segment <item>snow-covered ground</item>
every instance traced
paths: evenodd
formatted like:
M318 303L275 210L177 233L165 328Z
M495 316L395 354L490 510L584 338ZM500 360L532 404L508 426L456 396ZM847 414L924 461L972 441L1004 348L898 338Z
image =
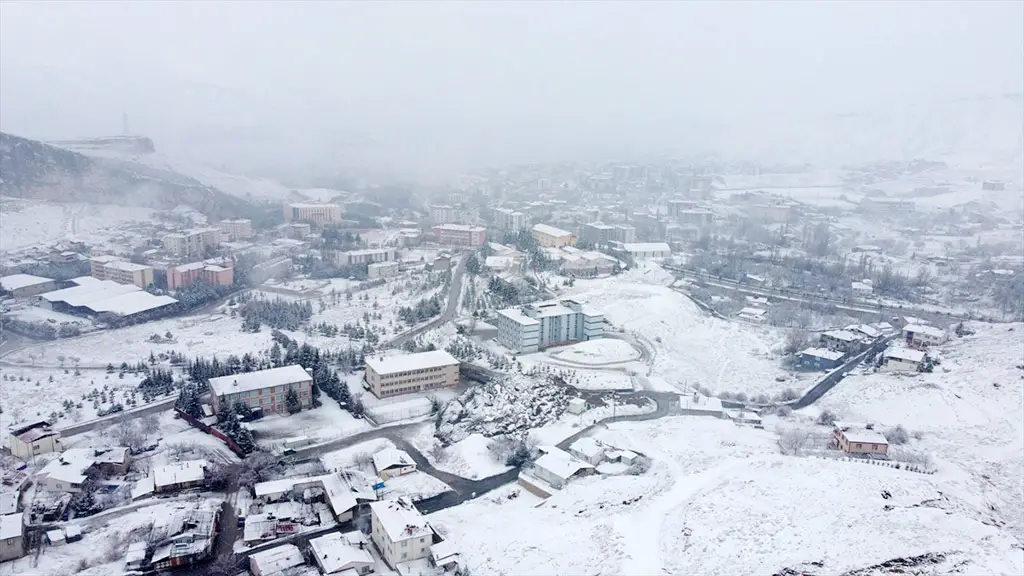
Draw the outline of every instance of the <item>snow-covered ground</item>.
M416 471L405 475L392 477L385 481L383 492L384 499L395 499L406 496L414 501L425 499L450 490L447 484L423 472Z
M931 552L956 553L953 561L968 561L964 573L1017 574L1024 566L1024 554L1007 532L980 522L982 516L950 494L953 504L938 510L926 501L939 497L936 477L858 463L780 456L772 432L744 427L713 418L677 417L642 423L617 423L595 432L595 438L614 446L642 452L653 461L650 470L642 476L601 476L575 480L542 504L519 487L510 487L429 516L459 543L470 570L492 574L549 574L553 573L642 575L672 573L729 574L769 573L811 562L824 563L814 573L835 574L892 559ZM892 499L882 499L883 490L892 494ZM507 498L515 490L520 496Z
M790 385L776 381L776 376L786 376L776 352L784 335L781 331L771 328L721 320L705 315L685 296L667 287L673 280L672 276L654 264L646 264L615 277L591 280L578 280L567 292L603 314L616 330L621 328L630 333L637 333L652 343L655 353L651 375L659 376L680 390L696 385L704 386L714 391L744 392L749 395L761 393L775 394Z
M147 208L69 203L60 203L4 197L0 199L0 244L3 251L13 251L39 244L51 243L70 238L83 241L93 246L103 244L117 232L120 225L130 222L142 222L151 218L153 210Z
M488 448L492 440L478 433L472 434L464 439L444 448L438 453L434 452L437 442L433 435L434 426L426 425L411 441L431 463L436 468L465 478L480 479L506 472L510 467L496 460Z
M627 342L622 340L606 338L604 339L592 340L548 350L548 354L555 358L569 362L597 366L613 363L626 362L638 359L641 354Z
M843 420L872 422L885 426L902 425L912 433L919 432L922 438L911 442L912 449L932 454L939 472L936 476L953 487L974 494L976 505L992 505L1000 516L1013 527L1018 537L1024 538L1024 487L1020 482L1024 468L1024 371L1020 367L1024 361L1024 324L970 324L977 334L954 340L938 349L942 362L931 374L901 375L886 373L849 376L807 412L829 409Z
M334 400L321 396L322 403L320 407L302 411L292 415L270 415L247 424L253 431L259 443L265 447L279 444L285 439L303 436L308 437L311 443L320 443L367 430L372 426L365 420L354 418L349 412L342 410Z
M372 462L372 455L386 448L394 448L394 444L385 438L368 441L343 449L326 453L321 456L321 461L327 470L356 470L365 478L368 485L380 481ZM406 496L416 500L427 498L451 490L445 483L423 472L418 471L386 480L383 496L386 500Z

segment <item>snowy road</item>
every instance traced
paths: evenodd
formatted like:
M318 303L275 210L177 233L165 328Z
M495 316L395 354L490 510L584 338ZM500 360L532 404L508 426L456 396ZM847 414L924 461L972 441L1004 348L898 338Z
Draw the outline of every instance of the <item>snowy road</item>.
M414 339L420 334L438 327L454 319L457 309L462 290L462 283L465 270L465 264L468 258L468 253L460 257L452 275L446 307L439 317L420 326L411 329L397 336L387 344L392 347L398 347L410 340Z

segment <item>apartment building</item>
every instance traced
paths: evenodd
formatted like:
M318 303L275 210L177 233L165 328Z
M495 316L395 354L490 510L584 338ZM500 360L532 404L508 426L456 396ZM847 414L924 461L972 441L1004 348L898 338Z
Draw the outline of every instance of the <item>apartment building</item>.
M574 245L576 240L575 235L570 232L551 226L544 224L535 224L532 229L532 235L541 247L558 247L570 245Z
M252 237L253 233L252 228L252 223L250 219L235 219L231 220L222 220L219 224L219 228L223 236L231 241L235 241Z
M486 228L479 226L475 226L456 224L445 224L432 227L435 242L442 245L472 247L480 247L486 242Z
M580 239L591 244L607 244L612 238L612 234L614 230L614 226L600 222L593 222L584 225L581 232Z
M341 222L344 214L341 206L334 204L296 203L285 203L283 207L284 218L286 222L299 221L322 225L333 224Z
M309 409L312 404L312 378L299 364L282 367L209 379L209 383L214 411L218 412L223 402L232 407L237 402L244 402L252 409L261 409L265 412L275 412L282 413L287 411L286 398L289 390L295 390L298 395L302 409Z
M397 250L393 248L376 248L374 249L363 249L344 252L333 252L333 260L336 266L342 266L367 264L382 262L390 262L397 261Z
M429 208L430 219L435 224L443 224L454 223L458 221L459 217L458 211L450 205L431 205Z
M167 268L167 286L169 290L177 290L194 282L201 279L214 286L230 286L233 282L233 268L205 262L194 262L189 264L171 267Z
M627 225L614 225L611 234L610 240L625 243L634 243L636 240L636 231L635 227Z
M517 233L526 227L527 219L526 215L521 212L509 209L503 209L499 208L494 210L494 223L496 228L502 232L511 233Z
M205 257L207 247L217 247L220 242L220 231L215 228L191 229L182 233L173 233L164 236L163 241L164 249L176 255L183 257Z
M384 500L371 503L371 539L379 551L382 558L392 569L399 564L429 557L434 535L434 531L426 520L407 497L402 497L395 500Z
M671 256L671 250L669 244L662 242L651 242L647 243L632 243L616 244L615 247L636 260L666 258Z
M154 277L154 269L150 266L132 263L113 256L97 256L90 259L90 272L92 276L100 280L108 280L122 284L131 284L143 288L153 283Z
M371 390L377 397L382 398L440 388L454 388L458 383L460 362L448 352L439 350L399 356L390 356L366 357L365 379Z
M529 304L521 307L498 311L498 341L508 348L519 353L535 352L547 347L603 337L605 320L603 314L587 308L575 300L565 299Z

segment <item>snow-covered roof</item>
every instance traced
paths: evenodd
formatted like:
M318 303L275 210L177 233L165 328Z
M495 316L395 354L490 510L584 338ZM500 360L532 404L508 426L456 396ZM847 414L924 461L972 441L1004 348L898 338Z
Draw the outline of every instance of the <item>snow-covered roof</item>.
M403 497L396 500L388 500L370 503L370 507L373 514L392 543L410 539L430 535L432 531L427 521L413 505L409 499Z
M667 243L662 243L656 242L654 243L629 243L623 244L623 248L628 252L632 253L647 252L670 252L671 250Z
M86 474L94 463L91 450L81 449L70 449L63 452L44 466L36 475L40 478L44 477L74 485L82 484L86 479Z
M11 492L4 492L0 493L0 515L14 514L17 511L18 501L20 495L20 491L13 491Z
M535 461L534 465L539 468L546 470L555 476L563 480L567 480L575 474L584 469L593 468L590 464L583 462L564 451L556 447L545 447L546 453Z
M53 279L27 274L14 274L9 276L0 277L0 288L9 291L15 290L31 286L53 282Z
M208 464L205 459L194 460L179 462L159 467L153 469L152 474L155 486L160 487L183 483L196 482L205 478L205 469Z
M122 284L109 280L103 280L49 292L40 295L41 298L50 302L63 302L73 307L87 306L94 302L99 302L123 294L142 291L139 287L132 284Z
M351 567L372 566L374 561L365 545L361 549L358 544L352 545L346 536L336 531L310 540L309 544L313 555L325 573L330 574L338 573Z
M882 335L880 330L866 324L859 324L846 327L845 330L853 332L859 332L871 338L877 338Z
M164 295L157 296L144 291L131 291L104 299L88 303L87 307L96 312L107 312L124 316L128 316L174 304L178 302L175 298Z
M821 348L807 348L799 353L802 355L812 356L829 360L838 360L844 357L844 353Z
M298 363L293 365L252 372L214 378L209 379L209 387L212 392L219 396L236 393L262 389L275 386L283 386L311 380L311 376Z
M550 236L557 237L572 236L570 232L545 224L537 224L533 226L532 230L536 232Z
M304 564L304 559L302 554L298 547L293 544L286 544L262 551L250 554L249 559L255 564L258 569L260 574L267 576L273 575L286 569Z
M128 564L144 561L147 549L147 542L134 542L128 546L125 557L125 563Z
M357 506L357 502L350 489L342 483L341 478L334 474L326 474L321 476L288 478L258 483L254 487L255 496L260 497L289 492L299 485L309 486L318 484L323 488L329 504L334 514L338 515Z
M884 435L874 430L858 428L851 428L842 431L848 442L855 443L883 444L887 445L888 443Z
M435 350L405 355L396 355L383 357L377 356L366 358L366 365L379 375L386 375L460 364L459 360L444 350Z
M925 359L925 353L922 351L903 348L894 348L885 351L884 356L886 358L893 358L910 362L919 363Z
M471 232L482 232L486 231L486 227L461 224L448 223L450 224L443 224L434 226L433 229L452 231Z
M17 513L0 516L0 540L5 540L11 538L21 537L23 533L23 513Z
M442 566L450 561L455 560L459 557L459 551L452 540L445 540L431 546L431 557L435 565Z
M599 455L603 453L604 449L593 437L585 437L579 439L570 445L570 449L587 457L588 459Z
M904 333L919 333L934 337L940 338L944 336L944 331L934 327L917 324L909 324L904 327Z
M139 264L121 260L117 260L106 263L106 267L130 272L141 271L151 269L150 266Z
M510 309L500 310L496 313L523 326L539 325L539 321L524 314L520 308L508 308Z
M827 337L846 342L853 342L861 339L857 334L846 330L831 330L823 333L822 336Z
M511 257L497 256L488 256L485 261L485 266L488 268L509 268L514 262Z
M373 456L373 460L375 468L379 473L390 468L399 467L415 466L414 462L407 452L394 448L386 448L377 452Z
M767 312L766 310L750 307L745 307L738 312L737 315L754 317L759 318L764 316Z

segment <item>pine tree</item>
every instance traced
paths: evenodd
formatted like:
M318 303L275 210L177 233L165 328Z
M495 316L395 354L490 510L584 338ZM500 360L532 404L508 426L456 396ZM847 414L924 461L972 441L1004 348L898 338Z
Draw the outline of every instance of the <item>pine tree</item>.
M289 413L293 414L301 411L301 403L298 394L294 388L289 388L286 394L286 407Z

